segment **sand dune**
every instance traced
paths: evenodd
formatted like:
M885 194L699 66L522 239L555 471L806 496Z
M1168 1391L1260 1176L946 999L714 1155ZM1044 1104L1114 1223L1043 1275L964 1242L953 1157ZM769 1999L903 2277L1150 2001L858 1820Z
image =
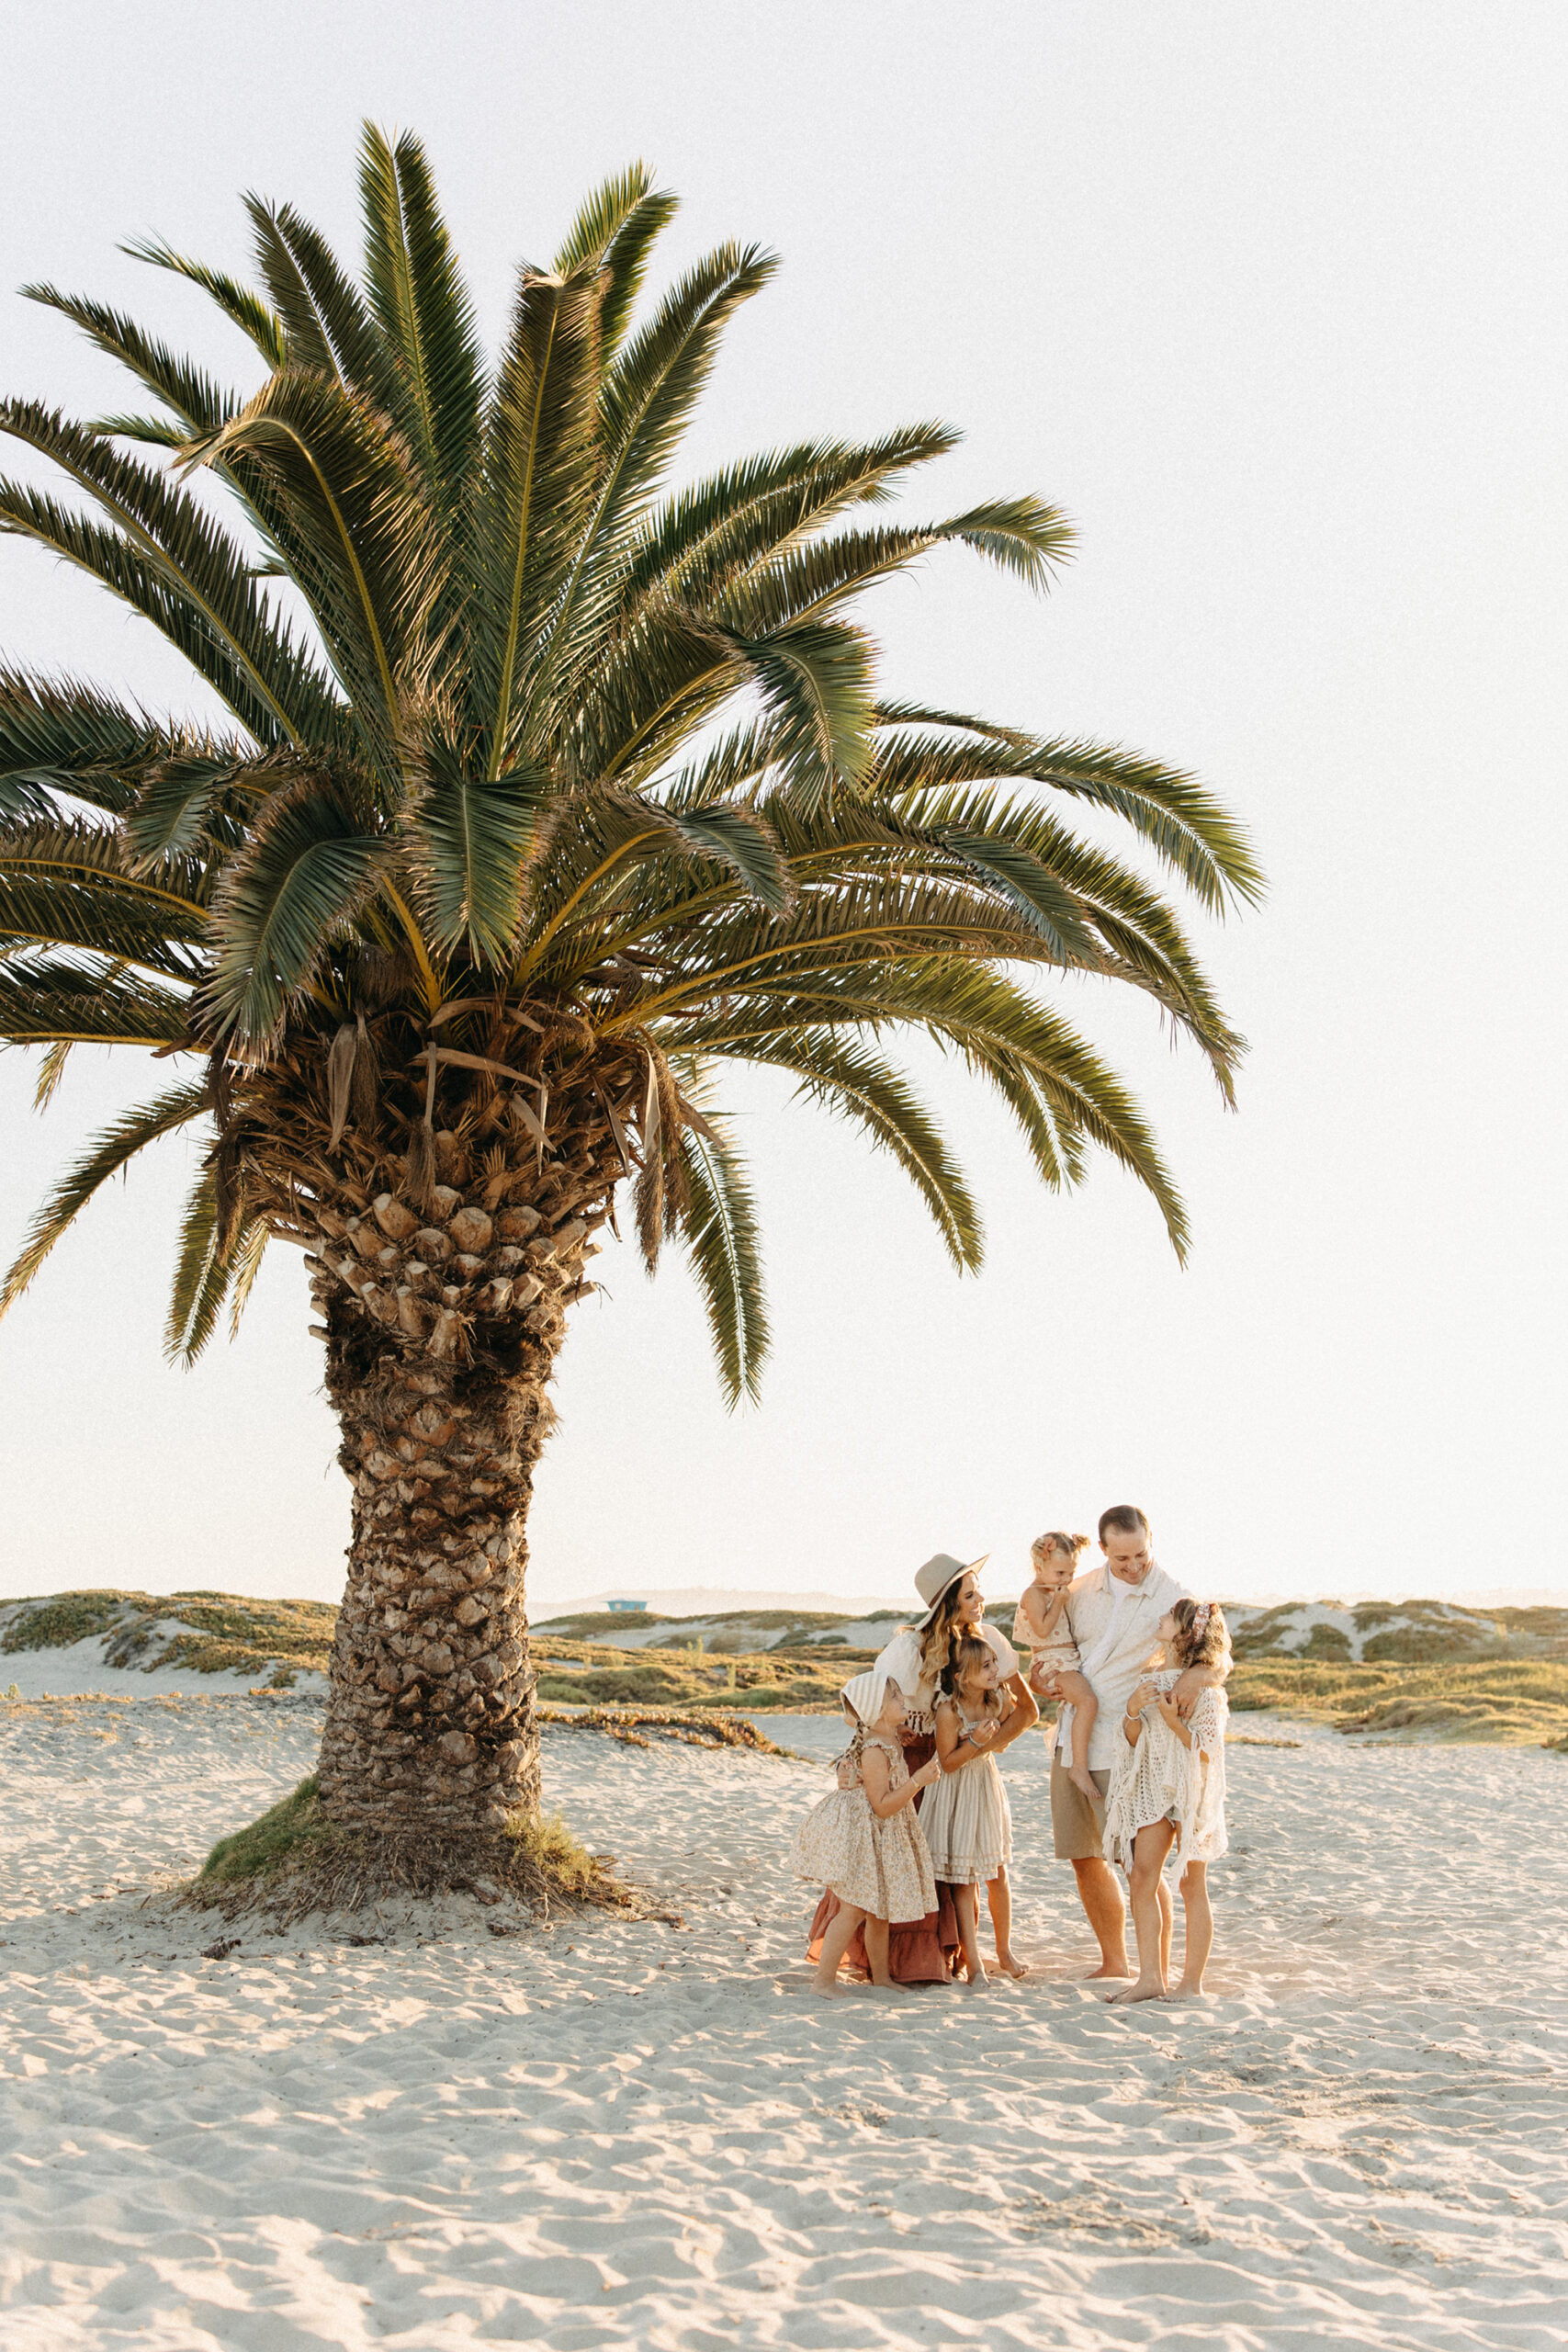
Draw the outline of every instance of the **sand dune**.
M248 1926L229 1959L197 1957L220 1925L141 1899L310 1769L321 1715L310 1700L201 1699L0 1709L6 1771L0 2331L7 2352L308 2352L389 2346L423 2352L496 2343L650 2347L1187 2345L1247 2352L1325 2343L1439 2352L1562 2346L1568 2233L1568 1759L1524 1750L1359 1749L1307 1734L1298 1748L1233 1748L1235 1853L1222 1872L1217 1997L1203 2008L1111 2011L1067 1974L1087 1958L1062 1869L1044 1860L1040 1743L1009 1759L1021 1834L1022 1941L1040 1971L1025 1986L818 2004L805 1992L798 1946L809 1896L783 1875L786 1834L822 1782L807 1764L549 1735L548 1789L580 1829L677 1898L686 1925L577 1920L497 1937L495 1914L468 1901L270 1937ZM797 1736L822 1746L832 1727L811 1718Z

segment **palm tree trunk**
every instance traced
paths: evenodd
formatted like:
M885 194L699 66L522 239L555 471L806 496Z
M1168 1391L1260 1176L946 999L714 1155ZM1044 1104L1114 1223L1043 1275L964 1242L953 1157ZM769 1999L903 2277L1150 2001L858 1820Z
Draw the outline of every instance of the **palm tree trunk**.
M336 1628L319 1772L322 1809L340 1822L388 1830L495 1831L517 1812L539 1807L538 1736L525 1602L525 1516L549 1408L536 1392L443 1365L384 1363L355 1393L337 1396L345 1437L341 1457L354 1483L354 1521L346 1591Z
M592 1151L541 1173L533 1204L491 1211L441 1186L429 1222L393 1195L315 1210L322 1238L312 1285L328 1337L327 1386L344 1429L340 1459L355 1487L347 1585L334 1639L318 1781L323 1812L343 1825L443 1838L495 1831L540 1804L538 1736L525 1601L525 1524L535 1467L555 1418L546 1391L566 1329L566 1307L586 1291L581 1261L621 1169Z

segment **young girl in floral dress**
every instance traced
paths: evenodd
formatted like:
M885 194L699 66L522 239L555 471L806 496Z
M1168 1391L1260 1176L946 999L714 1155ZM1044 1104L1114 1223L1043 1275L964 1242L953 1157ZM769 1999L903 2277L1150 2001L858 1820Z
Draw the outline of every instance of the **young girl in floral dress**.
M942 1775L920 1816L937 1880L952 1885L965 1980L976 1987L987 1983L977 1943L978 1889L1005 1871L1011 1851L1010 1811L995 1753L1035 1719L1034 1710L1003 1700L995 1650L976 1635L966 1634L955 1642L950 1665L943 1671L935 1712L937 1760ZM1020 1977L1028 1972L998 1935L998 1964L1009 1973Z
M1181 1599L1161 1619L1157 1631L1168 1663L1132 1691L1122 1721L1123 1739L1107 1794L1105 1856L1128 1872L1140 1972L1134 1984L1109 1996L1124 2003L1167 1996L1168 1896L1161 1903L1161 1872L1173 1848L1183 1865L1179 1884L1186 1917L1183 1969L1174 1997L1200 1996L1213 1941L1213 1918L1206 1882L1207 1864L1226 1852L1224 1745L1228 1706L1223 1688L1203 1689L1185 1724L1169 1697L1182 1672L1193 1666L1222 1664L1229 1649L1229 1636L1219 1604Z
M813 1989L829 1996L843 1992L837 1974L854 1936L862 1929L874 1985L892 1989L897 1984L888 1965L891 1923L921 1921L937 1907L930 1852L915 1811L915 1799L940 1773L934 1758L910 1775L899 1738L908 1702L899 1684L884 1671L874 1668L854 1677L842 1688L841 1702L853 1732L840 1784L811 1811L795 1837L791 1865L796 1875L827 1886L840 1905L823 1936Z

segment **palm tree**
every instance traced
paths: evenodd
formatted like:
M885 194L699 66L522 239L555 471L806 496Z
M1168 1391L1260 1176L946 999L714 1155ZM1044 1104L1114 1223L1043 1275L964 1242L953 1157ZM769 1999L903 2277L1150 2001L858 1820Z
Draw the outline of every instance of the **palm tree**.
M883 1046L900 1028L951 1047L1007 1102L1046 1185L1075 1183L1097 1147L1148 1187L1181 1254L1184 1212L1136 1103L1030 980L1086 971L1141 989L1199 1046L1228 1101L1240 1042L1223 1019L1171 906L1133 866L1070 830L1066 802L1120 819L1207 911L1257 896L1259 876L1238 828L1190 777L1123 752L879 699L859 592L953 541L1040 588L1070 543L1062 516L1030 496L992 501L937 524L859 520L955 437L929 423L863 443L806 439L671 490L671 468L730 315L770 278L768 255L728 243L703 258L637 322L649 250L674 207L637 166L589 198L550 268L523 266L500 362L489 370L420 143L367 130L360 162L367 254L360 285L293 209L249 198L260 290L156 243L131 250L203 289L261 356L260 389L231 391L117 310L43 286L28 288L127 368L153 408L81 423L29 401L0 406L0 427L55 467L77 500L0 482L0 524L71 560L164 633L226 710L221 724L158 718L78 682L0 671L0 1035L44 1049L42 1098L76 1044L130 1047L184 1070L102 1135L41 1207L0 1302L15 1299L91 1195L154 1138L199 1122L211 1138L186 1213L168 1330L172 1353L194 1359L228 1303L236 1318L272 1240L304 1250L355 1513L319 1777L329 1818L441 1843L525 1816L540 1787L524 1599L525 1522L558 1351L624 1179L649 1269L668 1238L690 1252L729 1400L754 1395L767 1343L753 1198L715 1093L727 1061L769 1065L893 1154L921 1194L958 1269L979 1265L980 1220L951 1150Z

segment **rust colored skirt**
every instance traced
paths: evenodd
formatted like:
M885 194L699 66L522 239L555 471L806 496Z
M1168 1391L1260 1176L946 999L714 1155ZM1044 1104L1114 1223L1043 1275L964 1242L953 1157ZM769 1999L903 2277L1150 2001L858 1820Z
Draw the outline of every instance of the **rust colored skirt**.
M951 1887L938 1882L938 1908L921 1920L891 1925L889 1942L889 1973L900 1984L949 1982L953 1959L960 1948ZM828 1927L841 1906L830 1889L823 1892L811 1925L807 1958L817 1962ZM911 1774L936 1754L934 1736L923 1735L904 1744L905 1761ZM867 1975L871 1974L863 1929L857 1929L845 1953L846 1965ZM920 1790L914 1802L918 1813L929 1791Z

